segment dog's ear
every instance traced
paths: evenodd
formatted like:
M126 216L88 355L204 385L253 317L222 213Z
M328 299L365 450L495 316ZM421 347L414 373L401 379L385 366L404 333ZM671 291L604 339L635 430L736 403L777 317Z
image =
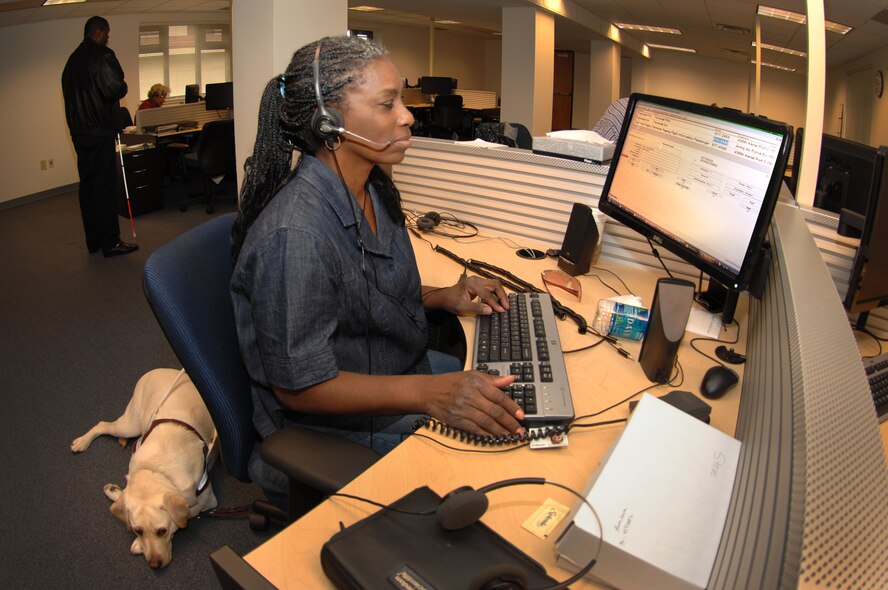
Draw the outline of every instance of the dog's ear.
M187 502L182 496L173 494L164 494L164 508L170 515L178 528L182 529L187 527L188 519L190 515L190 511L188 507Z
M112 515L123 522L126 526L127 530L131 530L128 518L125 501L126 493L125 495L126 490L123 490L115 501L111 505L109 509Z

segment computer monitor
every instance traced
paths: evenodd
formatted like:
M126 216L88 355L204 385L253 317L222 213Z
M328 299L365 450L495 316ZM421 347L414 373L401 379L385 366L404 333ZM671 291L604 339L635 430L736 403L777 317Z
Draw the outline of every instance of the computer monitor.
M791 140L791 131L787 125L716 107L634 93L629 100L623 124L599 202L602 211L708 274L711 281L724 287L723 322L731 322L737 294L747 288L758 261L782 183Z
M873 178L877 155L877 148L824 133L822 143L814 202L815 207L840 214L838 233L843 236L860 237L869 197L873 190Z
M206 84L205 89L205 101L207 110L220 110L224 109L233 110L233 82L225 82L219 83Z
M192 103L199 102L200 98L199 89L199 84L189 84L185 86L185 103Z
M449 77L423 76L420 80L420 86L422 94L430 94L434 95L443 94L451 94L453 89L456 87L456 80Z
M861 239L851 270L848 289L844 301L845 308L851 312L860 312L858 319L858 327L864 329L868 311L888 304L888 170L885 165L888 154L888 147L882 146L877 150L873 178L874 190L869 197L861 233Z

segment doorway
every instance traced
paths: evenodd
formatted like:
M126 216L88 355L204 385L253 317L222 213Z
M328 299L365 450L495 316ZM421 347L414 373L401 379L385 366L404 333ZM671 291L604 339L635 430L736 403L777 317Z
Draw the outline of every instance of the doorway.
M552 125L552 131L572 129L573 92L574 68L574 51L555 50L553 90Z

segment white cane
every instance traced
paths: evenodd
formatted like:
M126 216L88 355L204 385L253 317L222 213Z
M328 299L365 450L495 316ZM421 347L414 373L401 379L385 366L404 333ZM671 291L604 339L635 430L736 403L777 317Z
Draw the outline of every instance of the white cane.
M125 194L133 238L136 238L136 234L128 189L126 174L123 155L123 147L121 143L119 131L117 134L117 150L119 154Z

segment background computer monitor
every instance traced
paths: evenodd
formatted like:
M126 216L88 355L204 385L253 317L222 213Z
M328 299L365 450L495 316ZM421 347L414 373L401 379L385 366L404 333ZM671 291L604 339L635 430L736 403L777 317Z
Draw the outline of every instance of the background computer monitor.
M219 83L206 84L205 91L205 101L207 110L233 109L233 82L225 82Z
M422 94L432 94L436 95L441 94L451 94L453 89L456 87L456 80L449 77L424 76L420 78L420 86Z
M875 189L870 196L861 233L861 239L850 274L848 290L844 302L845 307L851 312L863 312L858 320L858 327L863 328L866 322L866 311L888 304L888 170L886 170L886 157L888 157L888 148L883 146L877 150L874 169L874 183Z
M192 103L199 102L200 98L199 89L199 84L189 84L185 86L185 103Z
M813 206L840 214L838 234L851 237L860 237L869 197L873 190L873 180L878 149L870 146L830 135L823 134L816 189Z
M626 114L599 203L601 210L704 272L734 295L747 288L761 250L783 180L790 145L791 131L787 125L720 108L653 96L633 94L628 102ZM723 320L731 321L733 309Z

